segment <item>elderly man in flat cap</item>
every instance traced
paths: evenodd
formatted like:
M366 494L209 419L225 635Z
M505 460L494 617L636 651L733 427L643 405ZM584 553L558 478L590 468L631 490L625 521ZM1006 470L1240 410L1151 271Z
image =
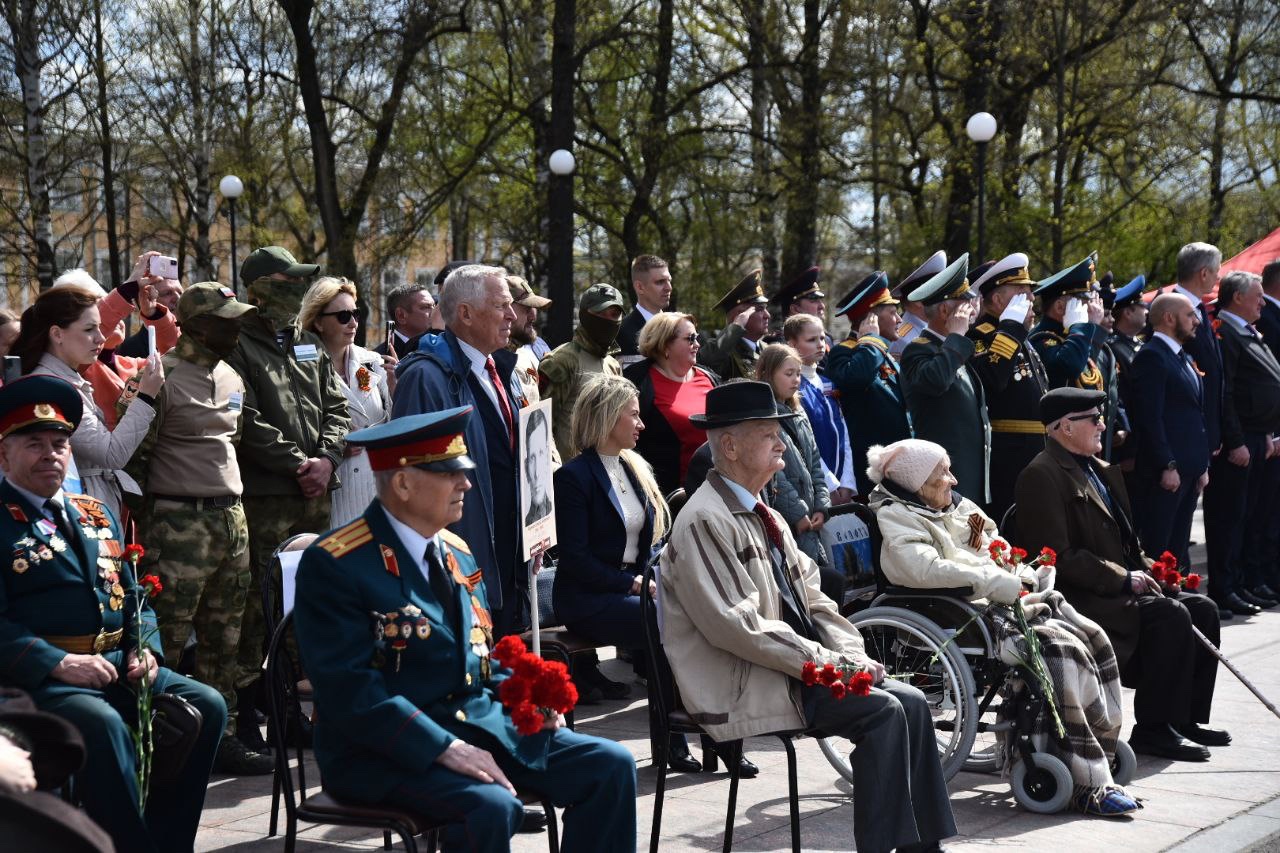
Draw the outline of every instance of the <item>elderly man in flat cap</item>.
M1057 551L1057 588L1080 613L1103 626L1113 644L1124 684L1136 688L1134 707L1135 725L1129 741L1135 752L1183 761L1205 761L1211 756L1208 747L1227 746L1232 738L1224 731L1208 727L1218 661L1194 636L1193 625L1216 645L1220 636L1217 608L1209 598L1162 583L1152 574L1153 563L1140 546L1120 470L1100 460L1106 392L1062 387L1049 392L1042 400L1041 415L1048 439L1046 449L1023 471L1017 483L1018 514L1013 539L1033 554L1046 546Z

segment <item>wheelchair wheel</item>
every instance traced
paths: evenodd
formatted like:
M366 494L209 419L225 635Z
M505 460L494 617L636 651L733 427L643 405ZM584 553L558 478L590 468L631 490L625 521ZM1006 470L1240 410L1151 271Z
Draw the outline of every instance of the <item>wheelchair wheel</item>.
M1116 746L1114 757L1111 763L1111 769L1114 782L1118 785L1124 786L1132 782L1137 764L1136 756L1131 746L1125 740L1118 740Z
M1014 766L1011 777L1012 792L1016 801L1029 811L1044 814L1052 814L1063 810L1070 801L1073 790L1073 783L1070 772L1064 763L1056 757L1044 752L1032 753L1032 767L1028 767L1027 762L1021 760Z
M976 728L976 700L972 677L964 657L954 645L946 645L941 631L929 621L905 609L889 607L873 607L854 615L850 620L862 634L868 655L884 665L889 676L920 689L924 694L932 713L944 779L949 780L960 770L972 747ZM847 753L848 745L842 738L823 739L820 745L824 754L842 777L853 781Z

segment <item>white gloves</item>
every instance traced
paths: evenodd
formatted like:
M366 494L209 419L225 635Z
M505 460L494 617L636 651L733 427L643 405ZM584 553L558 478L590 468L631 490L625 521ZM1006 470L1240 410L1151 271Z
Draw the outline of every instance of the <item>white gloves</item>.
M1030 295L1020 293L1013 296L1008 304L999 317L1000 321L1012 320L1020 324L1025 323L1032 306Z
M1088 309L1086 303L1075 297L1073 297L1068 300L1064 313L1063 324L1066 330L1077 324L1088 322Z

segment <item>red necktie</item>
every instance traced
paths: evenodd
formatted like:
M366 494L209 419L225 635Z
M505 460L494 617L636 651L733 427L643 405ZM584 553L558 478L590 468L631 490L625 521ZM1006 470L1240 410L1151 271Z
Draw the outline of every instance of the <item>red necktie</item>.
M764 526L765 531L770 542L779 552L783 552L783 539L781 530L773 516L763 503L757 501L754 507L754 511L760 518Z
M505 388L498 375L493 357L486 357L485 368L495 389L498 402L498 408L503 418L513 449L515 446L515 433L512 408Z

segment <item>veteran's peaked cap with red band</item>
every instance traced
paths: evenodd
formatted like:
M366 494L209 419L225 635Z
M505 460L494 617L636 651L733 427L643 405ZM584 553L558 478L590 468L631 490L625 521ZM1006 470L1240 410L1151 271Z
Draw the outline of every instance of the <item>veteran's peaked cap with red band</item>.
M475 463L470 459L464 438L464 432L474 407L464 406L437 412L400 417L385 423L350 433L347 443L366 448L373 471L391 470L410 466L441 473L475 469Z
M79 392L66 381L52 376L38 375L20 378L0 388L0 438L13 434L46 430L58 430L69 433L75 430L83 414L83 403Z

